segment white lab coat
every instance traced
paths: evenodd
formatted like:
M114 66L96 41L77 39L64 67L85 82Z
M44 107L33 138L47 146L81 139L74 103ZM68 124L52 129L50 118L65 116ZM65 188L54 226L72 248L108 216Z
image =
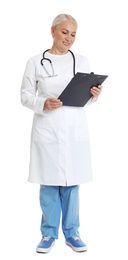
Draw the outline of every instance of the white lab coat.
M47 77L47 75L40 63L43 54L36 55L28 60L23 77L21 89L21 101L23 105L33 110L34 112L34 116L32 126L31 141L29 174L28 181L35 183L47 185L56 185L65 186L78 185L92 180L92 174L91 159L88 128L87 121L85 112L85 108L75 107L69 107L63 106L54 110L43 110L45 100L49 97L57 98L66 86L73 76L73 60L71 54L69 53L62 55L55 55L48 53L44 56L48 58L53 62L54 71L57 76L53 77ZM81 55L75 54L76 64L76 72L90 72L90 71L87 59ZM50 74L52 72L50 63L44 61L45 65ZM95 102L91 98L88 103Z

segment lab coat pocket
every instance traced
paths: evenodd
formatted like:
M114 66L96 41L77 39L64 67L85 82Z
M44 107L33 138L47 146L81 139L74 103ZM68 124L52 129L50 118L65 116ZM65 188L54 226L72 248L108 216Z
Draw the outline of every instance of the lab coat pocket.
M75 130L75 135L76 141L81 142L81 141L85 141L89 139L89 135L87 121L85 115L86 114L80 113L77 117L76 125Z
M57 142L58 140L58 118L54 118L53 120L53 116L51 117L48 113L47 116L45 116L35 115L33 123L32 137L33 141L35 141L45 143L50 143ZM50 115L52 113L51 111Z
M33 127L32 136L33 141L45 143L51 143L52 141L52 135L47 127L42 127L44 128L38 127L34 128Z
M45 119L41 118L44 120L36 120L33 125L32 136L33 141L45 143L52 143L53 139L53 131L51 126L51 122L50 118L43 118Z

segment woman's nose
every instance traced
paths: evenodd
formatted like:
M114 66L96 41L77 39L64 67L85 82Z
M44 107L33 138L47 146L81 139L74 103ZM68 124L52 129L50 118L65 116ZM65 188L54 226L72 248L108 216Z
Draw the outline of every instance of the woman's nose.
M69 41L70 41L70 35L66 35L66 40Z

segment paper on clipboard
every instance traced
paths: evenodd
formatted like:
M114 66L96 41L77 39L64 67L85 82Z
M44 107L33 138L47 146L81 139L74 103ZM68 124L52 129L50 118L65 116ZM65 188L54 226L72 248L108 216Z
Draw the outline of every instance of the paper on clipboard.
M83 73L79 72L75 74L75 75L63 91L58 98L59 99L62 101L64 106L72 106L83 107L89 100L92 96L91 92L90 94L90 89L92 86L96 86L100 85L105 81L108 76L109 75L100 75L92 73Z

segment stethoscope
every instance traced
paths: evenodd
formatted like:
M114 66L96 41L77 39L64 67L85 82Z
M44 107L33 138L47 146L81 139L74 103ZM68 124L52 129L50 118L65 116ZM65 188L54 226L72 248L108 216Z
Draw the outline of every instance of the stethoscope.
M51 49L48 49L43 52L43 57L40 62L41 62L41 64L43 67L48 76L48 77L52 77L56 76L54 70L53 65L51 60L47 58L45 58L45 53ZM52 73L51 75L45 67L43 61L45 60L49 62L51 66ZM75 77L75 56L71 50L68 50L71 54L73 58L73 74Z

